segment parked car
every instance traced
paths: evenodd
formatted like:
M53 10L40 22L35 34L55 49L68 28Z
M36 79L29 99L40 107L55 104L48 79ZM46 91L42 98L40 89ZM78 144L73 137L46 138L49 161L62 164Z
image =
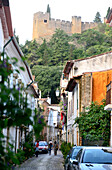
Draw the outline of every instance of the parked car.
M82 147L83 146L76 146L72 147L72 148L69 152L65 160L65 162L64 166L65 170L71 170L72 168L72 164L75 159L77 154L80 150Z
M83 147L78 153L75 160L74 160L72 165L72 169L79 170L105 170L103 169L108 170L112 170L112 148L110 147Z
M46 141L39 141L39 146L38 147L39 151L38 149L39 153L48 153L48 145Z

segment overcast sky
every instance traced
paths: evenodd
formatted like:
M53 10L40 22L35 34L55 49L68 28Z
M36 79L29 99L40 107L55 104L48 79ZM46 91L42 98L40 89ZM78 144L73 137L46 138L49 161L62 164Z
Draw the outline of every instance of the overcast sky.
M92 22L94 19L97 12L100 12L101 18L103 22L103 19L106 15L108 8L108 7L112 8L112 0L9 0L10 4L11 13L12 21L13 30L15 27L16 32L17 33L15 34L19 36L20 44L24 44L26 40L32 40L33 20L33 14L39 11L43 12L45 13L47 9L47 5L49 4L51 11L51 18L64 20L69 21L71 21L72 16L81 16L82 23L83 22Z

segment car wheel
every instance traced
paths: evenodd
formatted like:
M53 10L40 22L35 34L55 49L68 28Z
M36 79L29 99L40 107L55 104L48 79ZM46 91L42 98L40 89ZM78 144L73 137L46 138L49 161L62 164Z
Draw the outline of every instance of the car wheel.
M71 170L70 166L68 166L67 170Z
M66 170L66 166L64 166L64 170Z

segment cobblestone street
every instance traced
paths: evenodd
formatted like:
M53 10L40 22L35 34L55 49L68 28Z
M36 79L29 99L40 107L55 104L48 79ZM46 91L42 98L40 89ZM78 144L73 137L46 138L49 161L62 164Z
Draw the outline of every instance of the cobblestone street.
M51 155L47 154L39 154L38 158L37 159L34 155L34 157L29 159L23 163L20 167L16 167L15 170L64 170L64 166L63 165L64 161L62 153L59 151L57 152L57 156L54 156L54 154L52 150Z

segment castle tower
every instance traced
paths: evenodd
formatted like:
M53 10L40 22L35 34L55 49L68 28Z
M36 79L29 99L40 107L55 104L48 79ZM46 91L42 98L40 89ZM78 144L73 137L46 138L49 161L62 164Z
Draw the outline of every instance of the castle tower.
M48 31L47 30L49 29L47 29L49 21L49 13L42 14L44 13L42 12L38 12L34 14L33 23L33 35L32 39L38 41L38 39L39 39L44 36L47 35Z
M81 17L73 16L72 19L72 31L71 29L72 34L77 33L81 33Z

